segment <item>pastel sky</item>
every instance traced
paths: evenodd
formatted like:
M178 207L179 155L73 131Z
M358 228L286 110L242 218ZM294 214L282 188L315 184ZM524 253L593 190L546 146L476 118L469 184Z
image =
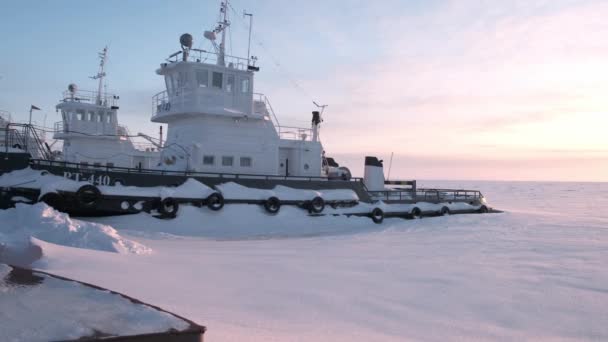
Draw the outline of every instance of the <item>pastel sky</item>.
M446 0L326 1L233 0L232 5L237 13L254 12L253 54L258 56L262 71L256 75L256 91L268 95L282 124L309 126L313 100L328 105L321 137L328 153L360 174L364 155L376 155L388 161L394 151L391 178L598 181L608 181L608 1L565 0ZM106 45L110 48L108 89L121 95L120 120L132 130L156 134L158 127L149 122L152 96L164 88L162 79L154 73L160 62L179 49L178 38L184 31L194 34L196 47L209 48L201 34L216 24L219 1L177 0L36 1L26 0L6 2L0 15L0 109L11 111L16 119L26 120L30 103L42 108L35 120L49 124L60 119L53 109L63 90L73 81L83 89L94 89L94 81L87 78L97 71L96 53ZM231 52L246 55L247 24L232 12Z

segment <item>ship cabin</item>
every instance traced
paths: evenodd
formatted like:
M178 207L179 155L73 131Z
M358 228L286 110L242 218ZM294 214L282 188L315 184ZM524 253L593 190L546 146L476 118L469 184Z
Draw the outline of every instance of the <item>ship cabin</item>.
M153 97L152 121L167 124L167 139L161 154L161 164L164 169L217 173L254 174L313 177L322 177L322 146L318 138L318 122L310 128L299 128L281 127L266 95L254 93L254 74L259 68L249 65L249 60L213 52L181 46L182 50L171 55L156 72L164 78L166 89Z
M117 116L119 96L92 91L79 90L72 83L63 94L63 98L56 106L56 111L61 114L62 121L54 123L54 139L63 140L63 146L61 159L68 162L78 163L83 167L128 167L151 168L157 166L159 151L153 146L135 146L126 127L119 125Z

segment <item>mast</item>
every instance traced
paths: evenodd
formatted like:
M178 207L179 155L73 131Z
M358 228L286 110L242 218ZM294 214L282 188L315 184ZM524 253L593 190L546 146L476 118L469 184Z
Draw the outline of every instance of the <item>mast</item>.
M221 4L220 12L220 16L224 16L218 27L221 31L222 36L220 45L218 59L217 63L221 66L225 66L225 51L226 35L226 31L230 24L227 17L228 9L228 0L224 0Z
M105 64L107 60L107 54L108 50L107 46L99 53L100 63L99 70L96 76L89 77L93 79L99 80L98 86L98 90L96 98L96 104L98 105L102 105L102 93L104 84L103 82L104 78L106 75L104 68L105 68Z

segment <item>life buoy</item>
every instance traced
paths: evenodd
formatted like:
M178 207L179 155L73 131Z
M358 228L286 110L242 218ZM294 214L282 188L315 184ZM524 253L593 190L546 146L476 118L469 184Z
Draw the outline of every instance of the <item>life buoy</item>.
M450 210L447 206L443 206L440 211L440 214L443 216L447 216L451 214Z
M267 212L271 214L275 214L279 212L281 206L281 202L278 198L273 196L273 197L268 198L264 203L264 207Z
M176 215L179 209L179 204L174 198L168 197L161 200L160 205L158 210L164 218L165 217L174 218Z
M318 197L313 198L309 205L309 210L313 213L318 214L322 212L324 210L325 206L325 202L322 197L316 196Z
M90 184L87 184L80 187L75 194L76 200L78 204L84 207L91 208L96 206L101 198L101 193L99 189L95 186Z
M39 200L39 202L42 202L46 204L54 209L59 211L63 211L65 207L65 199L59 194L55 192L51 192L44 194Z
M22 149L20 144L14 144L12 147L16 149Z
M206 202L208 208L214 211L218 211L222 209L224 205L224 197L219 193L213 193L207 197Z
M380 224L383 222L384 218L384 213L382 209L378 208L374 208L370 214L372 219L374 223L379 224Z
M412 218L420 218L422 213L420 209L421 208L415 207L411 210L410 214Z

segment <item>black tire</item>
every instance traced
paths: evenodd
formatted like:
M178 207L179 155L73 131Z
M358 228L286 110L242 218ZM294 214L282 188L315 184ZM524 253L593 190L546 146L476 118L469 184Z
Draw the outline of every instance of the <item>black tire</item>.
M75 195L77 203L81 206L87 208L94 208L99 202L101 198L101 193L99 189L95 186L90 184L87 184L80 187L77 191Z
M39 202L42 202L46 204L54 209L58 211L63 211L65 207L65 199L59 194L54 192L50 192L45 194L39 199Z
M281 202L278 198L273 196L273 197L268 198L264 203L264 207L267 212L271 214L275 214L279 212L281 206Z
M483 205L479 208L478 212L481 213L488 213L489 211L488 207L484 205Z
M224 201L224 197L219 193L214 193L210 195L209 195L206 200L206 204L209 209L213 211L218 211L222 209L225 203Z
M16 149L22 149L20 144L14 144L12 147Z
M414 207L411 211L410 213L411 217L416 219L421 217L422 212L421 212L420 208L416 207Z
M172 218L176 217L177 213L179 209L179 203L174 199L170 197L168 197L161 200L158 210L162 217L167 217Z
M451 214L450 210L447 206L443 206L440 211L440 214L443 216L447 216Z
M383 222L384 218L384 213L382 209L378 208L374 208L371 213L370 215L374 223L379 224L380 224Z
M310 212L317 214L321 213L324 210L325 206L325 202L322 197L316 196L318 197L313 198L309 205L309 208Z

